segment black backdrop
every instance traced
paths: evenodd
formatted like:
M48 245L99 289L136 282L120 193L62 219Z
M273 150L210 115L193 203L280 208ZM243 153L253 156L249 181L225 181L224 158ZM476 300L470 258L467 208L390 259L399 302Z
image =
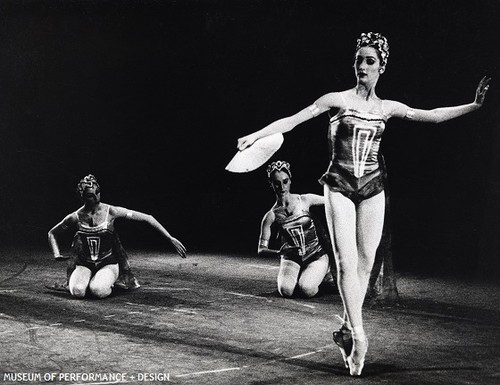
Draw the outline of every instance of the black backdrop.
M377 87L378 96L401 101L419 109L472 102L476 85L484 74L494 78L483 110L436 126L390 120L383 144L390 180L394 228L394 252L396 268L402 271L468 274L475 277L499 277L500 206L498 202L500 165L499 99L499 1L300 1L15 1L0 3L0 176L1 240L4 245L46 245L46 231L80 204L74 194L75 183L84 175L93 172L101 183L103 201L151 213L193 251L255 253L260 221L274 200L263 169L245 175L229 174L223 169L234 153L237 138L308 105L324 93L349 88L355 84L352 68L355 41L361 31L378 31L387 36L392 49L388 67ZM322 192L317 180L327 166L327 116L322 116L286 134L284 147L273 157L291 161L294 174L294 192ZM143 225L121 223L120 227L126 247L169 247L155 232Z

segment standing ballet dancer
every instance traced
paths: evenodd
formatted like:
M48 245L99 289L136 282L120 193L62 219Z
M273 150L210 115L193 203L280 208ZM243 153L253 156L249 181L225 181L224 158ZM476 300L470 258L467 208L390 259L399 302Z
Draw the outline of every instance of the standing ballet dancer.
M380 77L385 72L389 53L389 46L386 38L380 33L362 33L357 42L354 61L354 71L356 78L356 86L347 90L329 93L321 97L308 107L291 116L280 119L260 130L238 139L238 149L242 150L250 146L258 139L272 134L288 132L298 125L331 109L335 113L330 120L328 140L330 145L331 159L328 169L319 181L324 185L325 206L330 236L334 245L338 276L338 284L344 306L344 323L335 340L341 345L341 351L352 376L359 376L362 371L368 347L368 341L363 327L362 308L375 255L381 238L384 219L385 202L384 187L377 157L386 122L393 117L419 122L437 123L446 121L477 110L482 106L489 86L489 78L484 77L477 87L474 101L468 104L427 110L411 108L397 101L381 99L376 95L375 88Z

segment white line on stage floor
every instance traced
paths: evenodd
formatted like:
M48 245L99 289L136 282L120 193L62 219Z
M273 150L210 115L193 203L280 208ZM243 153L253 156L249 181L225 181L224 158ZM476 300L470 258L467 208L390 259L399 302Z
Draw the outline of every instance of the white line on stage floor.
M184 374L174 376L176 377L183 377L200 375L216 373L223 372L239 370L241 370L241 368L239 367L234 367L232 368L228 368L213 370L203 371L191 373Z
M190 314L199 314L196 311L188 309L173 309L173 311L178 312Z
M287 358L284 359L286 360L291 360L300 358L312 355L317 353L321 351L320 349L319 351L315 351L302 354Z
M265 265L260 265L248 264L245 266L248 266L261 269L271 270L275 270L279 269L279 266Z
M313 355L321 352L327 348L331 348L333 344L330 344L325 346L318 348L314 351L308 352L291 357L282 358L278 359L270 360L262 363L251 365L246 365L239 367L224 368L220 369L202 371L198 372L188 373L177 375L172 376L178 378L193 376L226 372L230 371L234 371L246 369L251 369L260 366L267 365L271 363L278 362L282 362L297 359L304 357Z
M16 317L11 316L3 313L0 313L0 317L10 319L12 319L16 320Z
M236 296L245 297L249 297L259 299L269 300L267 299L269 298L258 296L247 294L232 292L226 292L227 294L231 294Z
M190 291L193 289L189 288L180 288L162 287L156 287L142 286L143 290L148 291Z
M313 305L306 304L299 302L287 299L287 302L290 302L295 304L298 305L313 309L315 309L315 306Z

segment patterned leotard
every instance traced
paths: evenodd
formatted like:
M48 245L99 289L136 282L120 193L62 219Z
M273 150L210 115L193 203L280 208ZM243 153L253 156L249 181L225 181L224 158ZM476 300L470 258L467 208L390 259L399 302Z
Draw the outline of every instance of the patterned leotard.
M283 257L285 259L293 260L301 265L305 265L318 259L327 253L322 248L316 232L314 222L309 212L303 208L302 200L299 194L299 210L288 216L285 207L281 206L273 208L275 218L275 222L278 226L282 242L290 245L299 247L297 253L293 253Z
M77 251L76 264L87 267L93 271L96 271L105 265L118 263L117 259L113 254L114 230L113 225L109 220L109 211L110 207L108 204L105 218L103 222L96 226L89 226L82 222L79 217L77 211L78 223L78 228L75 237L74 242L77 246Z
M380 172L378 158L379 149L387 118L383 110L382 100L378 108L367 112L359 111L348 106L342 94L340 94L345 106L339 110L337 114L330 119L328 135L331 161L328 170L319 181L329 186L331 190L340 192L356 203L375 195L383 190L383 182Z

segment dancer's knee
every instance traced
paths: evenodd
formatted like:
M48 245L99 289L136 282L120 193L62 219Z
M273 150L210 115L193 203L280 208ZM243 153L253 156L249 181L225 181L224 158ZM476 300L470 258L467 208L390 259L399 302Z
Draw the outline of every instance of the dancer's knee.
M347 261L342 260L337 263L337 272L338 276L340 279L344 279L353 276L357 276L358 273L356 269L356 265Z
M85 297L87 288L86 285L80 284L82 285L74 285L72 288L70 285L70 292L73 297L78 298L83 298Z
M363 276L369 276L371 272L375 258L375 253L360 253L360 257L358 265L358 275Z
M69 278L69 283L68 281L69 288L71 295L77 298L84 298L88 289L89 281L91 273L89 269L85 267L81 266L75 266L75 267Z
M361 277L365 277L370 276L371 272L371 266L364 265L360 265L358 268L358 275Z
M278 286L278 291L282 297L289 297L293 296L294 290L295 290L296 282L291 282L283 281L285 282L281 282Z
M317 285L308 283L299 283L299 287L303 294L307 297L311 297L315 296L318 292L319 291L319 287Z
M104 298L110 295L112 291L112 287L105 285L91 285L90 290L93 296L94 296L98 298Z

